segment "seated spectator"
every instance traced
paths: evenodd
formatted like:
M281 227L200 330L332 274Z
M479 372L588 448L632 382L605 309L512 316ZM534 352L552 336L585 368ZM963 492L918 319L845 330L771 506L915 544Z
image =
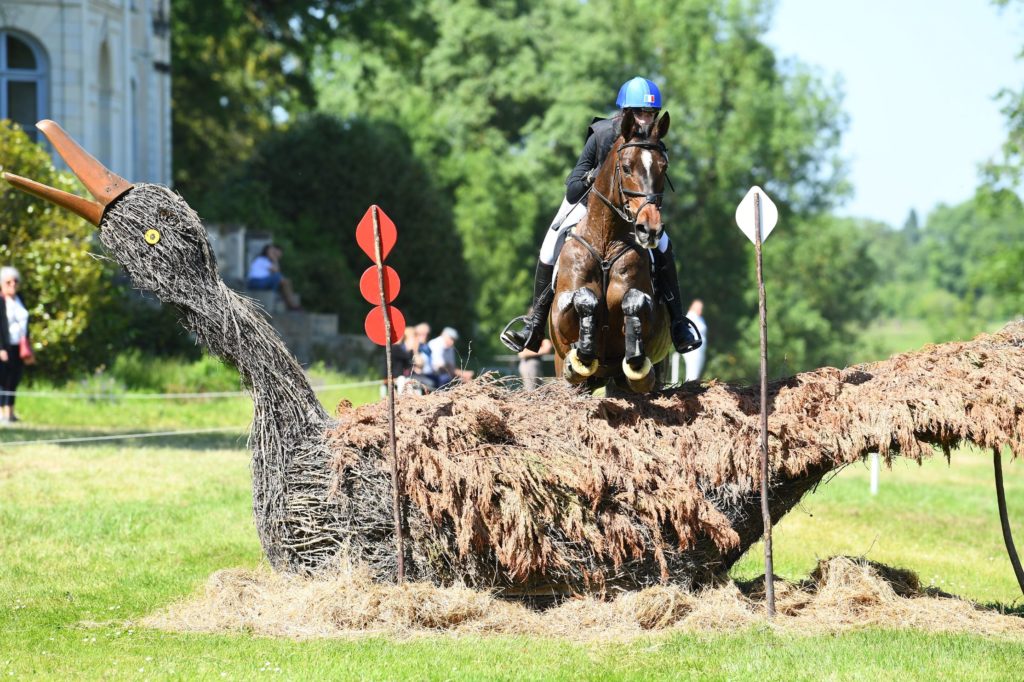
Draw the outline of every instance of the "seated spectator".
M392 369L394 377L407 377L410 375L414 365L414 358L418 351L418 346L415 328L411 327L406 327L402 340L399 343L392 345Z
M428 359L430 358L430 348L428 343L431 330L430 324L421 321L415 328L418 345L418 352L422 354Z
M417 352L414 357L412 370L408 378L407 386L407 390L421 395L432 391L437 388L437 378L432 374L426 373L427 363L425 356Z
M427 322L421 322L415 326L418 348L418 352L422 357L424 361L421 373L431 379L435 387L439 385L437 381L437 376L434 374L429 343L431 328Z
M443 386L455 380L468 381L473 378L474 372L462 369L458 366L454 347L459 337L458 333L453 327L445 327L440 336L430 341L428 345L430 350L430 357L433 370L437 377L438 385Z
M426 373L427 363L424 355L419 352L420 346L416 327L406 327L402 341L392 346L392 368L397 393L412 393L422 395L436 388L436 377Z
M297 303L291 281L283 276L280 269L280 259L283 254L283 249L273 244L268 244L263 249L260 254L251 262L247 278L247 288L251 290L258 290L279 291L286 305L289 310L301 310L301 306Z

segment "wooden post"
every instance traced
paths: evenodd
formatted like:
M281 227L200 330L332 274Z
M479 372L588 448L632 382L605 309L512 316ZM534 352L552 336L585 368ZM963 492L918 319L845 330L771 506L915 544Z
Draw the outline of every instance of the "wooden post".
M394 388L391 345L391 319L384 287L384 275L379 217L377 206L372 206L372 213L374 234L375 260L378 276L378 284L385 328L385 347L387 379L387 393L389 420L390 444L392 459L391 474L393 490L392 501L397 550L397 584L404 584L404 534L401 519L400 490L400 477L396 439Z
M754 200L754 221L756 264L759 298L760 340L760 365L761 433L760 441L761 451L761 509L764 525L765 577L765 589L767 612L770 619L776 615L774 587L772 541L772 522L770 514L768 495L769 476L767 406L767 339L766 296L762 266L762 230L760 193L756 193Z
M1015 548L1009 523L1004 490L1000 451L997 447L993 448L995 481L999 514L1004 541L1019 587L1024 594L1024 571Z

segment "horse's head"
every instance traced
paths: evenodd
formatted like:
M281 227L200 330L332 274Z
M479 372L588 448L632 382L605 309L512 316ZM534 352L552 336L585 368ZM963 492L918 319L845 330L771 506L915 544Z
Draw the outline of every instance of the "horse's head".
M632 224L638 243L645 248L655 248L662 234L661 206L668 165L667 154L661 141L668 132L670 121L669 113L665 112L654 121L643 125L628 108L622 116L621 130L622 142L616 152L618 191L624 217Z

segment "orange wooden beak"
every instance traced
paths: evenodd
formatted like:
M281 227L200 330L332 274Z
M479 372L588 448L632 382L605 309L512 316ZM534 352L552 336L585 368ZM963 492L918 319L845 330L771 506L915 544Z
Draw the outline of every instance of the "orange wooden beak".
M92 201L17 175L5 172L1 176L13 186L20 190L44 199L73 212L99 227L105 208L132 188L133 184L110 171L79 145L53 120L41 120L36 127L48 138L60 155L97 201Z

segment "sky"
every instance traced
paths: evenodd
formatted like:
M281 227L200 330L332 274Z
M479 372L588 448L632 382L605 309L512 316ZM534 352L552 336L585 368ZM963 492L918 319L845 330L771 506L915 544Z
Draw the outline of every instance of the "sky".
M913 207L922 220L939 203L954 204L970 198L978 184L978 165L996 155L1006 134L1005 119L994 96L1004 87L1019 89L1024 85L1024 60L1015 59L1024 44L1024 12L1018 9L1000 10L984 0L777 0L773 23L766 40L782 58L794 57L818 69L829 82L836 74L842 78L845 110L850 119L841 150L848 163L854 195L838 212L847 215L877 219L899 227Z

